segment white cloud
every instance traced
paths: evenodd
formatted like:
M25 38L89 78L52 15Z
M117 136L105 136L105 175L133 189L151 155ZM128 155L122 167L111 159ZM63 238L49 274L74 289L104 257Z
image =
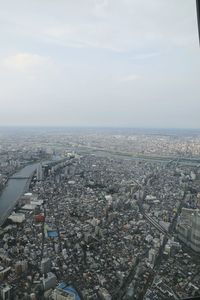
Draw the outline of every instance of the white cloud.
M98 17L104 17L109 4L108 0L95 0L94 2L94 6L93 11L94 15Z
M29 119L24 120L24 115L32 116L36 123L49 123L68 124L72 123L78 125L87 123L93 125L97 122L103 125L109 120L110 124L123 124L135 125L139 124L148 125L156 120L158 115L162 116L161 127L165 124L173 125L185 123L184 113L171 120L171 111L181 106L186 113L191 112L191 107L196 112L195 121L200 128L198 115L199 107L199 47L196 20L195 0L179 0L64 0L58 1L38 0L20 0L9 0L2 2L0 13L1 24L0 29L0 74L1 90L0 101L1 105L0 116L0 123L20 123L22 119L26 124L30 123ZM188 116L188 122L194 123L194 118ZM133 110L136 115L133 119ZM13 110L13 116L9 115ZM181 102L186 103L184 107Z
M120 78L120 81L123 82L128 82L137 80L141 78L141 76L137 74L131 74Z
M94 48L105 49L110 50L116 52L120 52L125 50L121 42L118 44L118 29L114 27L110 24L106 22L97 22L93 23L87 22L88 23L66 24L58 25L53 27L49 27L43 31L44 38L53 43L67 47L78 48Z
M160 51L164 51L168 48L179 47L193 47L197 41L197 34L195 35L194 28L196 31L196 13L194 1L180 0L172 0L168 1L164 0L94 0L61 1L60 6L54 1L30 1L29 6L25 0L19 0L21 5L11 0L7 0L13 5L4 4L5 8L1 7L0 17L3 21L3 25L0 29L0 37L11 33L10 28L17 36L43 43L46 42L65 47L80 48L106 49L120 52L139 51L145 51L147 47L153 52ZM17 39L13 39L17 45ZM48 4L48 11L46 8Z
M151 53L143 53L137 54L131 58L134 60L140 60L149 59L160 56L162 54L159 52L153 52Z
M8 57L3 60L3 66L9 69L13 69L19 71L27 71L34 70L41 67L49 65L51 62L50 58L48 57L44 57L36 54L22 53L18 53L18 54L11 56Z

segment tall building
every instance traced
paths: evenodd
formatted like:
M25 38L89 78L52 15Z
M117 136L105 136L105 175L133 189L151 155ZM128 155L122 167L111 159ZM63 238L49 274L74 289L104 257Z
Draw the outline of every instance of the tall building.
M43 278L43 286L45 291L51 289L51 288L55 288L57 283L57 279L55 275L55 274L52 273L52 272L48 272L50 273L47 273L47 277L45 278Z
M195 252L200 252L200 213L199 209L193 209L183 208L182 211L180 218L179 223L177 224L178 238L188 246L192 248Z
M12 296L12 287L8 285L4 286L1 288L1 292L0 296L1 294L1 299L4 300L10 300Z
M193 216L192 221L191 240L192 248L192 249L196 251L196 252L200 252L200 213L199 208Z
M51 268L51 260L48 258L43 258L41 262L41 270L42 274L44 274L50 272Z
M149 251L148 259L150 264L153 266L154 266L155 261L156 257L156 253L155 249L151 248Z

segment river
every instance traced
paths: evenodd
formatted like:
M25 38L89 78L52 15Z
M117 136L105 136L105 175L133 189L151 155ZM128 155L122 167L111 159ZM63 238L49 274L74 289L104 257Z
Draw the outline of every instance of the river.
M33 173L36 169L38 164L37 163L26 166L22 169L14 174L8 181L0 196L0 225L2 225L5 221L7 217L12 211L15 205L20 197L26 190L28 186L30 179L31 178ZM22 177L22 179L13 179L17 177Z

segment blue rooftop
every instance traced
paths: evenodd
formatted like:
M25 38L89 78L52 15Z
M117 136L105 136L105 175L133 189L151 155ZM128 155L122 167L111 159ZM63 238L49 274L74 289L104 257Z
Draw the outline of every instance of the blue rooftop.
M49 230L47 231L48 237L58 237L58 232L55 230Z
M81 300L80 296L79 296L77 291L71 286L66 286L68 285L64 283L60 283L58 286L59 289L61 289L70 295L71 295L75 296L75 300Z

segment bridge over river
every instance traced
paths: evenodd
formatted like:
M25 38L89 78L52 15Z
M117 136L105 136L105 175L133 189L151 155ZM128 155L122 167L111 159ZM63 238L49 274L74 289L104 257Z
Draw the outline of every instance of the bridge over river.
M26 192L28 191L31 179L32 179L33 175L36 170L39 163L35 163L25 167L11 176L8 180L6 187L5 187L0 195L0 226L4 223L7 218L12 211L20 197ZM63 161L65 159L61 158L57 157L57 158L52 160L46 161L42 161L43 166L44 165L46 164L54 166L53 165Z
M37 167L38 163L34 163L36 164L29 165L25 167L10 177L5 187L0 195L0 226L4 223L8 216L12 211L17 202L23 193L24 193L28 190L30 182L35 171Z
M9 180L13 179L18 180L25 179L29 179L30 177L29 175L28 177L26 176L23 177L23 176L18 177L20 176L15 176L17 177L13 176L9 178Z

